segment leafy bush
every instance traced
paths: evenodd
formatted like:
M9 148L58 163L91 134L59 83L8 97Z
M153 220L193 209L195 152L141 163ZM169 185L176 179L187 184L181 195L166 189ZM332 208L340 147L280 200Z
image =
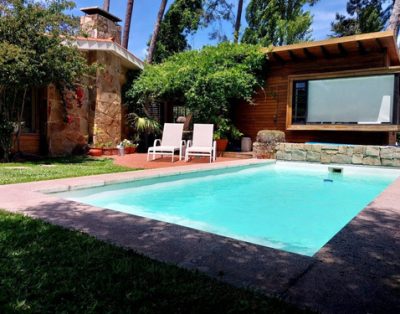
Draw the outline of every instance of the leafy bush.
M193 114L196 122L205 123L205 122L218 124L221 120L229 121L231 105L239 101L251 102L252 97L255 90L264 86L265 69L267 58L260 50L258 46L250 45L239 45L228 43L223 43L215 47L208 46L200 50L189 51L177 54L167 59L164 63L156 65L147 65L142 73L127 92L128 101L136 106L136 111L154 104L170 104L187 106Z

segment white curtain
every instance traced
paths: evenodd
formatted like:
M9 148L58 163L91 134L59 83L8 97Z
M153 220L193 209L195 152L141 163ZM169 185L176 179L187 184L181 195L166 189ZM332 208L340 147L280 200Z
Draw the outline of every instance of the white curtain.
M318 80L310 80L308 83L308 97L307 122L312 123L319 123L323 122L332 123L357 123L362 124L392 122L394 87L394 75L379 75L377 76L341 78Z

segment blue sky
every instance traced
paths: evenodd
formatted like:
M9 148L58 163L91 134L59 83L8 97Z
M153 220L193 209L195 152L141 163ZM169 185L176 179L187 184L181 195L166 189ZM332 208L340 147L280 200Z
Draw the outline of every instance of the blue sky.
M147 42L152 32L157 14L159 6L161 0L135 0L129 44L129 50L139 57L143 59L146 53ZM314 17L313 27L313 38L317 40L326 38L330 31L330 24L334 19L336 12L345 13L345 9L347 0L319 0L321 1L310 9ZM194 36L189 37L189 44L195 48L201 48L203 45L216 43L208 40L208 29L198 31ZM126 0L111 0L110 12L124 20L125 14ZM103 0L76 0L77 7L73 12L74 15L82 15L78 8L92 6L98 6L102 7ZM231 25L227 23L223 23L222 27L226 34L232 37L233 29ZM242 21L244 29L245 23L244 14L243 13ZM250 1L245 0L245 6ZM229 0L236 4L236 0ZM174 1L170 0L167 2L171 3Z

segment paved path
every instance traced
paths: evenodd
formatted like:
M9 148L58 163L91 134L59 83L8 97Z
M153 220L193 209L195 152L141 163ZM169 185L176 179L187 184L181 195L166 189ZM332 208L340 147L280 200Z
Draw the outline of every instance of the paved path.
M250 160L238 160L209 164L193 164L185 166L132 172L0 186L0 207L15 212L21 212L65 227L84 231L103 240L134 249L138 252L158 260L176 264L187 269L196 269L234 285L254 288L272 296L277 296L291 303L325 313L400 313L400 178L396 181L346 226L326 245L314 257L307 257L228 238L184 227L59 199L53 195L47 195L37 191L61 191L125 181L209 169L222 168L261 163L266 161Z

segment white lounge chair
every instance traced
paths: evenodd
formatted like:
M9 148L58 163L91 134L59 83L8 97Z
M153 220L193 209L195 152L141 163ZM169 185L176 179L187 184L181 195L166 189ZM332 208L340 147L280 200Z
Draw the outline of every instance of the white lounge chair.
M188 141L187 144L185 157L185 161L189 160L190 156L206 156L210 158L210 163L216 159L216 143L213 139L213 124L194 124L193 135L193 141Z
M153 147L149 147L148 150L147 161L149 161L150 154L152 154L152 160L155 160L155 155L164 155L171 156L173 163L174 161L174 155L176 151L179 151L179 160L181 160L183 156L182 153L186 142L182 140L183 128L183 123L165 123L163 130L162 139L156 139L154 142ZM157 146L158 142L160 144Z

